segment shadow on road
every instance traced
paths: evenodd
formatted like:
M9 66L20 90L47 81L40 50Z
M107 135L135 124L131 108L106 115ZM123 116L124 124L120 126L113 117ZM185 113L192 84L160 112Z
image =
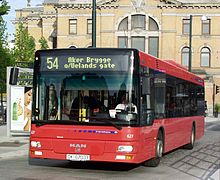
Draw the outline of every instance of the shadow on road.
M129 171L139 167L141 165L139 164L118 163L100 162L78 162L66 161L58 160L40 159L29 159L29 164L31 165L42 166L59 167L63 168L82 169L98 170L113 171Z

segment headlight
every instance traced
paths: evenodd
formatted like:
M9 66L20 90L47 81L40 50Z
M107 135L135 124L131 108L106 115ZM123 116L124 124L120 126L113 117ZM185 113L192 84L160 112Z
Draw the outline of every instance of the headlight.
M31 141L31 147L33 147L40 148L41 147L41 143L38 141Z
M118 145L118 150L116 151L121 152L132 152L133 150L133 146L127 145L120 145L119 147Z

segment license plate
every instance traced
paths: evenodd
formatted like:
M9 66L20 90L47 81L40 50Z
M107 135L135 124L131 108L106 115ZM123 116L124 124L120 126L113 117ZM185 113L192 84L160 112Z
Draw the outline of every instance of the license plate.
M90 159L90 155L76 154L67 154L66 157L67 160L76 161L89 161Z

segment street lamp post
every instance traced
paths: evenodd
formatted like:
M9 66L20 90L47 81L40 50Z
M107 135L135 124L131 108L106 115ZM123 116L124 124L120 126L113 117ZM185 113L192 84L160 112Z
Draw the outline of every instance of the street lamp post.
M192 62L192 15L190 15L190 19L189 32L189 61L188 64L189 62L188 67L188 71L191 72Z
M188 67L188 71L191 72L192 70L192 20L193 16L200 16L202 21L207 20L207 17L204 15L190 15L190 17L189 22L190 20L189 29L189 58Z
M92 7L92 47L96 47L96 0L91 1L93 2Z

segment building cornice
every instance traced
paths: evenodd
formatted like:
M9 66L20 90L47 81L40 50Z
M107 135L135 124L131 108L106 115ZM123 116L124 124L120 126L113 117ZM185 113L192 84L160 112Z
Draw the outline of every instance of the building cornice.
M43 12L43 7L27 7L29 8L15 9L15 11L19 11L30 12Z
M183 2L185 1L169 0L160 0L161 3L160 4L159 3L157 7L162 9L163 8L176 8L180 9L191 8L196 8L200 9L203 8L205 9L210 8L208 9L215 8L219 8L220 6L220 1L218 2L213 3L207 0L206 3L204 3L200 1L196 2L196 1L189 2L191 1L187 1Z
M183 17L189 17L189 15L197 16L201 16L202 17L204 15L208 17L220 17L220 13L205 13L207 12L201 13L189 13L191 14L187 13L176 13L170 12L169 12L162 13L162 16L168 16Z
M92 0L86 1L87 0L82 1L78 0L73 1L67 0L63 1L57 0L45 0L43 4L44 5L52 5L56 8L63 8L80 9L91 9L92 7ZM115 3L119 0L97 0L97 8L115 8L119 6Z
M92 9L92 4L58 4L54 5L55 8L66 9ZM119 5L115 4L97 4L97 9L115 9L119 7Z
M57 16L57 14L53 13L43 13L45 14L41 14L40 17L43 18L49 19L50 18L56 18Z
M173 8L182 9L191 8L195 9L194 8L200 9L204 8L202 9L211 9L216 8L214 9L220 8L220 4L219 3L217 4L183 4L179 5L167 4L160 4L156 7L163 9L168 8Z

